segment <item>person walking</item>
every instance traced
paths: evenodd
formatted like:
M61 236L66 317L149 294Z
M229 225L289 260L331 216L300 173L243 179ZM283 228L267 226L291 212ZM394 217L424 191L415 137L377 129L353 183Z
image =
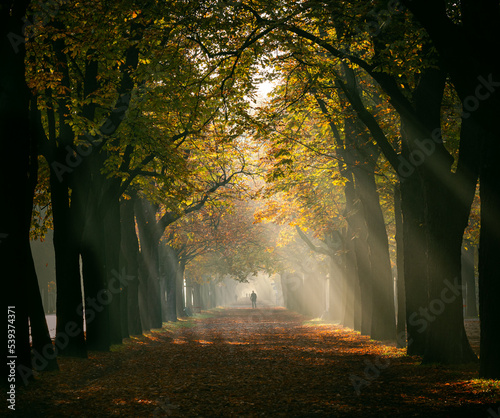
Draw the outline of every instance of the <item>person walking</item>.
M256 295L255 291L252 291L251 296L250 294L250 298L252 303L252 308L256 308L257 295Z

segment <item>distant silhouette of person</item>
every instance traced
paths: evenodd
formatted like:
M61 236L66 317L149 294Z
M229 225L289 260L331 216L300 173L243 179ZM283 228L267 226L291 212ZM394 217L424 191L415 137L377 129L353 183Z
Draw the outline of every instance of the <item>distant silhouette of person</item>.
M257 295L256 294L253 290L250 296L250 297L252 304L252 308L256 308Z

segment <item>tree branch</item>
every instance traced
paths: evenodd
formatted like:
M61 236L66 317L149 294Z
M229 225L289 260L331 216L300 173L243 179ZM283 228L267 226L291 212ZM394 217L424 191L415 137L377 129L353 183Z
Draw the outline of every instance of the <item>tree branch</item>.
M332 252L328 250L315 245L312 242L307 236L301 229L297 224L296 226L296 230L300 237L307 245L312 251L325 255L332 257Z

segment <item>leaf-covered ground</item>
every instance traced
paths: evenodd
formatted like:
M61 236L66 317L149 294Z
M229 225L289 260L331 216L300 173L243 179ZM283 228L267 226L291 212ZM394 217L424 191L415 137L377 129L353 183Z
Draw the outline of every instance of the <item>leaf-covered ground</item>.
M429 416L450 417L500 417L500 382L478 380L475 365L457 367L419 366L418 359L405 356L403 350L376 342L347 329L314 321L282 309L223 309L166 327L139 338L132 338L124 345L109 353L92 352L89 359L60 359L61 372L44 373L26 388L18 390L17 415L33 417L167 416L238 417L352 417Z

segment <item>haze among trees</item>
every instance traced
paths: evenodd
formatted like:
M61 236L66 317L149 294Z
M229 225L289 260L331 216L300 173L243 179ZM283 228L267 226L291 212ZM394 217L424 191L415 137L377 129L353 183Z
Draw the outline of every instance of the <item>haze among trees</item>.
M500 152L498 33L500 9L499 1L392 0L386 1L252 1L64 1L3 1L0 6L1 49L0 74L0 267L6 306L15 306L15 339L17 383L33 379L33 370L56 370L58 356L87 357L89 350L106 351L126 338L173 322L199 308L208 309L233 297L233 286L265 273L281 289L286 309L340 323L378 341L395 342L425 363L458 364L477 362L480 378L500 379L500 275L496 260L500 250L500 185L496 160ZM40 238L53 229L57 295L55 341L49 336L29 240ZM471 348L464 327L463 297L471 307L476 303L476 276L481 337L479 359ZM264 84L273 88L268 97L258 93Z

